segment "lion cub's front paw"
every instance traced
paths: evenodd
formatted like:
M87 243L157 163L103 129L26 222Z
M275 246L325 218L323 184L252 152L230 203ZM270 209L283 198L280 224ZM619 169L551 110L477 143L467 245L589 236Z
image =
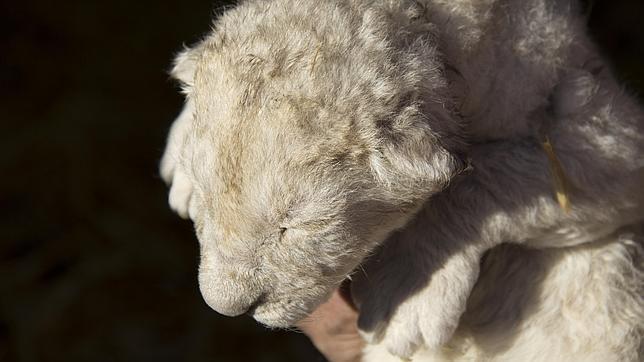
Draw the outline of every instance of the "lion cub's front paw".
M189 217L190 206L193 192L193 185L186 173L182 171L176 159L176 155L178 152L176 145L170 143L167 147L160 164L160 173L164 181L171 186L169 193L168 201L171 208L174 211L184 219Z
M390 353L403 358L409 358L421 347L432 350L439 348L449 340L457 327L460 316L464 310L465 303L454 305L440 301L441 295L437 294L438 290L432 291L433 287L411 297L398 306L389 305L383 309L375 303L368 302L361 306L361 312L358 324L362 335L369 344L382 344Z
M171 188L170 190L168 199L170 207L180 216L185 219L193 216L190 209L193 187L191 182L187 176L180 170L175 170Z
M193 194L193 187L192 183L184 171L182 171L179 160L182 155L189 155L191 150L186 142L186 136L193 117L193 107L191 102L187 102L181 113L173 123L170 130L166 147L160 163L160 173L166 184L171 185L169 196L169 203L171 208L183 218L188 218L190 213L190 207Z
M478 258L457 253L444 260L433 260L434 268L421 267L401 260L400 263L371 263L368 267L366 277L357 276L352 285L352 292L360 310L358 326L367 343L384 345L390 353L403 358L409 358L420 348L436 350L449 341L457 327L461 315L465 309L467 300L478 276Z

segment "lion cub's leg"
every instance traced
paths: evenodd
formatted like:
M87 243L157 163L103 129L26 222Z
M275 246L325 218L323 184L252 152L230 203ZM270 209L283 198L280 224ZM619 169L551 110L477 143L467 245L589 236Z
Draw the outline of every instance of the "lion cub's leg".
M527 234L527 230L539 225L533 225L535 212L560 212L555 200L543 203L551 194L547 159L535 140L519 140L499 143L479 150L480 154L473 161L474 170L460 180L455 180L449 188L431 198L413 221L402 230L392 235L364 266L364 273L357 273L353 286L353 292L360 310L359 326L370 343L384 344L391 353L408 359L418 348L436 349L447 342L456 328L470 293L478 277L480 257L488 249L509 238Z
M525 234L525 230L532 228L533 214L541 206L557 210L558 206L553 202L541 205L541 201L550 192L547 173L547 162L544 155L535 152L539 146L535 143L508 142L495 149L486 150L490 164L477 168L467 179L455 182L450 188L430 199L426 206L406 228L392 235L363 266L363 271L355 275L352 292L360 311L359 326L368 343L383 345L390 353L408 359L419 349L437 350L451 338L465 309L467 300L478 277L480 258L485 251L504 240L506 236ZM546 174L541 178L534 174L516 175L514 169L502 166L503 162L497 156L515 154L514 162L520 161L526 165L539 165ZM531 191L523 192L524 185Z

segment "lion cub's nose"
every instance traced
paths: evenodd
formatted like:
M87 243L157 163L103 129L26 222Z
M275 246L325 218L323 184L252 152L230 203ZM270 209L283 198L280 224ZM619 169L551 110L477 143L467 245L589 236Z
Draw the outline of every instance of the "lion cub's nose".
M206 303L213 309L221 314L232 317L241 315L257 305L263 290L250 280L241 280L233 274L224 272L202 271L199 274L199 285L201 293Z

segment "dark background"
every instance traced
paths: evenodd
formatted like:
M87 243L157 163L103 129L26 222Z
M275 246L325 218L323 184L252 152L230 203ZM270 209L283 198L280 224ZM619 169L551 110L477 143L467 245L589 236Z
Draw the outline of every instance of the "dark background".
M213 12L225 3L200 0L166 2L145 0L115 1L7 1L0 4L0 361L315 361L321 358L303 335L292 332L266 330L247 317L224 318L209 309L199 296L196 280L198 251L191 225L172 214L166 204L167 191L156 171L169 126L183 103L175 84L166 76L174 53L184 44L193 43L208 30ZM644 0L620 1L596 0L588 24L628 91L641 94L644 88Z

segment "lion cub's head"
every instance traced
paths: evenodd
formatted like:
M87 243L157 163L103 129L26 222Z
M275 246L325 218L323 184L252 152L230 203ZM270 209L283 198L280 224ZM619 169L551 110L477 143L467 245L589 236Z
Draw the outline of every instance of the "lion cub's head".
M215 25L216 30L198 45L179 54L172 74L183 83L187 98L188 120L174 160L192 185L191 212L201 247L200 288L207 303L220 313L233 316L248 312L257 320L269 326L288 326L308 314L392 231L404 225L429 196L444 187L461 165L451 152L458 146L457 127L439 96L446 87L433 49L422 40L404 39L377 22L365 23L364 16L345 8L330 25L328 21L313 25L288 20L302 11L307 22L316 22L305 9L256 15L249 5L226 13ZM311 13L324 14L329 9L318 9ZM406 46L387 39L403 39Z

